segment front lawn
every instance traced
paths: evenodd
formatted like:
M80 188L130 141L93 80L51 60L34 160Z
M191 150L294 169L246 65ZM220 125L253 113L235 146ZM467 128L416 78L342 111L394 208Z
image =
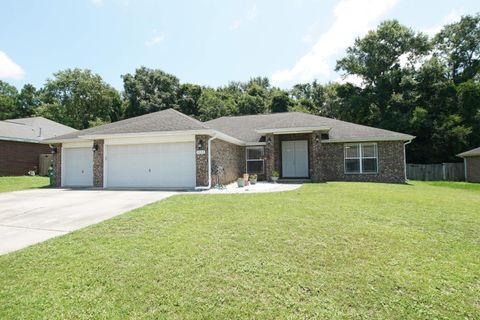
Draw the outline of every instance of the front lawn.
M49 185L49 177L33 176L8 176L6 177L0 177L0 192L7 192L28 189L45 187Z
M434 187L424 183L397 185L359 183L308 184L295 191L265 194L219 195L181 195L153 204L91 227L0 257L0 319L23 319L150 318L203 319L268 318L329 319L333 318L420 319L480 318L480 191Z

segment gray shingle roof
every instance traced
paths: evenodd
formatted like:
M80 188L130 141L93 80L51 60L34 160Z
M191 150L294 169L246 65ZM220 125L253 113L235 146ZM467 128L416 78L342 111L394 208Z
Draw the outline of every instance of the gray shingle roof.
M480 147L474 149L458 154L459 157L467 157L476 156L480 156Z
M324 117L298 112L289 112L287 113L280 113L260 115L254 115L231 117L223 117L206 122L207 126L246 142L258 142L262 135L255 130L261 129L291 128L312 127L326 127L331 128L329 134L330 140L346 140L357 141L363 139L396 140L408 141L415 137L407 134L380 129Z
M73 132L78 131L75 129L42 117L32 117L28 118L12 119L0 121L0 140L20 141L31 142L39 142L44 139L51 138Z
M105 135L114 134L137 133L172 131L195 130L209 129L205 124L173 109L168 109L156 112L115 122L79 131L58 137L54 140L70 139L74 139L84 135Z
M173 109L165 110L136 117L60 136L53 140L74 139L80 136L137 133L195 130L206 130L213 129L237 139L248 143L260 141L262 134L256 130L261 130L314 127L330 128L330 140L357 141L363 139L396 140L408 141L414 138L413 136L396 132L359 125L334 119L297 112L282 113L228 117L223 117L203 123Z

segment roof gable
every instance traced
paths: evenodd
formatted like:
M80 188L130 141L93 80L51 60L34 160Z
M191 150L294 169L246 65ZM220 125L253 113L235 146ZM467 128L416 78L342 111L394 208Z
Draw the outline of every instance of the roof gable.
M480 156L480 147L474 149L458 154L459 157L465 157L476 156Z
M0 121L0 139L5 140L31 142L39 142L44 139L51 138L73 132L78 131L75 129L42 117L32 117L30 118L11 119Z
M95 135L99 136L121 134L144 133L159 132L196 130L209 129L205 124L199 121L173 109L164 110L135 117L99 126L86 129L58 137L59 140L66 139L74 139L83 136Z

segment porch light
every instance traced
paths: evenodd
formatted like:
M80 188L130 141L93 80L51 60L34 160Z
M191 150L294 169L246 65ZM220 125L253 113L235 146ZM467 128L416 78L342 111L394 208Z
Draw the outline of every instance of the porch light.
M200 139L198 142L197 147L198 150L200 150L204 149L204 141Z
M98 151L98 144L94 144L92 150L94 152Z
M50 149L50 153L52 154L56 154L57 152L57 147L53 147L53 145Z
M318 143L320 142L320 137L321 136L317 135L315 137L315 142Z
M272 144L271 143L271 137L268 137L266 142L267 142L268 145Z

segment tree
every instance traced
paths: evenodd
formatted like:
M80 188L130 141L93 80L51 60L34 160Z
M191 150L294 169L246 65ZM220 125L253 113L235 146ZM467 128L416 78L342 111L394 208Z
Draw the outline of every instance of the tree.
M286 91L274 91L270 104L270 110L272 113L283 112L288 112L291 106L293 106L293 102Z
M114 114L119 110L120 98L118 92L109 85L105 83L99 75L93 74L90 70L72 69L66 69L55 73L53 79L48 79L42 91L42 104L37 113L50 119L78 129L84 129L90 127L92 123L105 122L110 122Z
M16 111L16 105L18 96L18 92L16 88L6 82L0 80L0 120L9 119L14 118Z
M435 47L448 66L451 79L457 84L474 78L479 74L480 68L480 13L473 16L463 16L459 22L446 25L434 38Z
M25 84L19 94L17 100L17 105L15 117L21 118L24 117L29 117L34 115L37 109L41 104L41 102L39 94L34 86L30 84Z
M265 106L263 97L262 97L258 95L251 95L247 93L243 93L240 97L237 104L238 113L242 115L259 114L264 113L265 111Z
M179 109L182 113L193 116L199 116L199 106L198 102L201 96L202 92L202 87L198 85L190 84L182 84L179 88L178 93L178 97L177 97Z
M124 83L124 97L126 106L125 111L125 115L127 118L141 115L170 108L178 108L178 93L180 84L178 78L161 70L142 67L135 71L135 75L127 74L122 76Z
M198 101L200 116L199 116L202 121L206 121L220 117L233 115L237 113L237 111L235 103L231 97L215 90L211 88L204 88Z

